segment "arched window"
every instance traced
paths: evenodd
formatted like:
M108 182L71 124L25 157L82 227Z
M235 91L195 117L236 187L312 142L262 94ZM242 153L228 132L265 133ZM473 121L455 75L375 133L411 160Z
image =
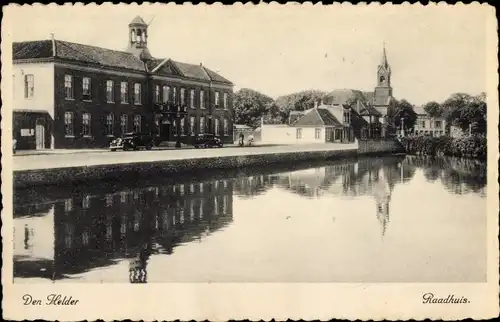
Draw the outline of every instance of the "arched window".
M142 34L141 30L139 28L137 31L136 41L139 42L141 42Z
M146 42L146 32L145 30L142 34L142 41L145 42Z
M136 40L135 31L133 28L131 31L131 42L134 42Z
M383 76L380 76L380 83L383 83L385 80L385 76L381 75Z

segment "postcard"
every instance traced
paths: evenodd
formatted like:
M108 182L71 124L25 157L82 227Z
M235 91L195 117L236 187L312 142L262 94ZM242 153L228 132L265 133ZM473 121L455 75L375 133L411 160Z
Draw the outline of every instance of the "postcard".
M499 316L498 177L498 36L494 7L483 4L318 4L273 4L125 4L5 5L2 10L2 160L3 318L11 320L245 320L328 320L485 319Z

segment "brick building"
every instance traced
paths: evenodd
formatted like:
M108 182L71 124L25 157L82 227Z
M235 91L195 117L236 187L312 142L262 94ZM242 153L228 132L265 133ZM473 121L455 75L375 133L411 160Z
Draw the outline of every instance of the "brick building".
M140 17L136 17L129 25L128 51L118 51L53 39L46 40L13 43L14 86L13 117L13 133L18 149L83 148L106 147L112 139L124 133L135 131L153 133L158 142L179 140L188 143L198 133L212 133L218 135L226 142L232 142L233 83L215 72L200 64L193 65L172 60L154 58L147 48L148 26Z

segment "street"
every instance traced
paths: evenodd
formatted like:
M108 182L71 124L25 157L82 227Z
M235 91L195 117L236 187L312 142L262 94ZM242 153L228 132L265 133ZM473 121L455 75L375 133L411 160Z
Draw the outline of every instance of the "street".
M321 144L288 145L272 146L238 147L230 147L206 149L155 150L148 151L144 150L138 151L121 151L113 152L102 150L75 151L74 153L60 153L33 155L15 155L13 158L13 171L59 168L82 166L89 166L109 164L135 163L168 160L220 157L277 153L316 151L347 150L357 149L357 144Z

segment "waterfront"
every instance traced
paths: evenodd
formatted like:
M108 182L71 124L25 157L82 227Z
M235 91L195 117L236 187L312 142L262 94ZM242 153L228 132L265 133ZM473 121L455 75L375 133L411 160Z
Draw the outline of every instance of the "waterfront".
M110 182L89 186L19 189L14 192L14 275L16 283L29 282L246 282L482 282L486 280L486 167L484 163L468 160L406 156L389 156L381 158L368 158L267 168L211 172L194 176L160 178L144 181L122 183Z

